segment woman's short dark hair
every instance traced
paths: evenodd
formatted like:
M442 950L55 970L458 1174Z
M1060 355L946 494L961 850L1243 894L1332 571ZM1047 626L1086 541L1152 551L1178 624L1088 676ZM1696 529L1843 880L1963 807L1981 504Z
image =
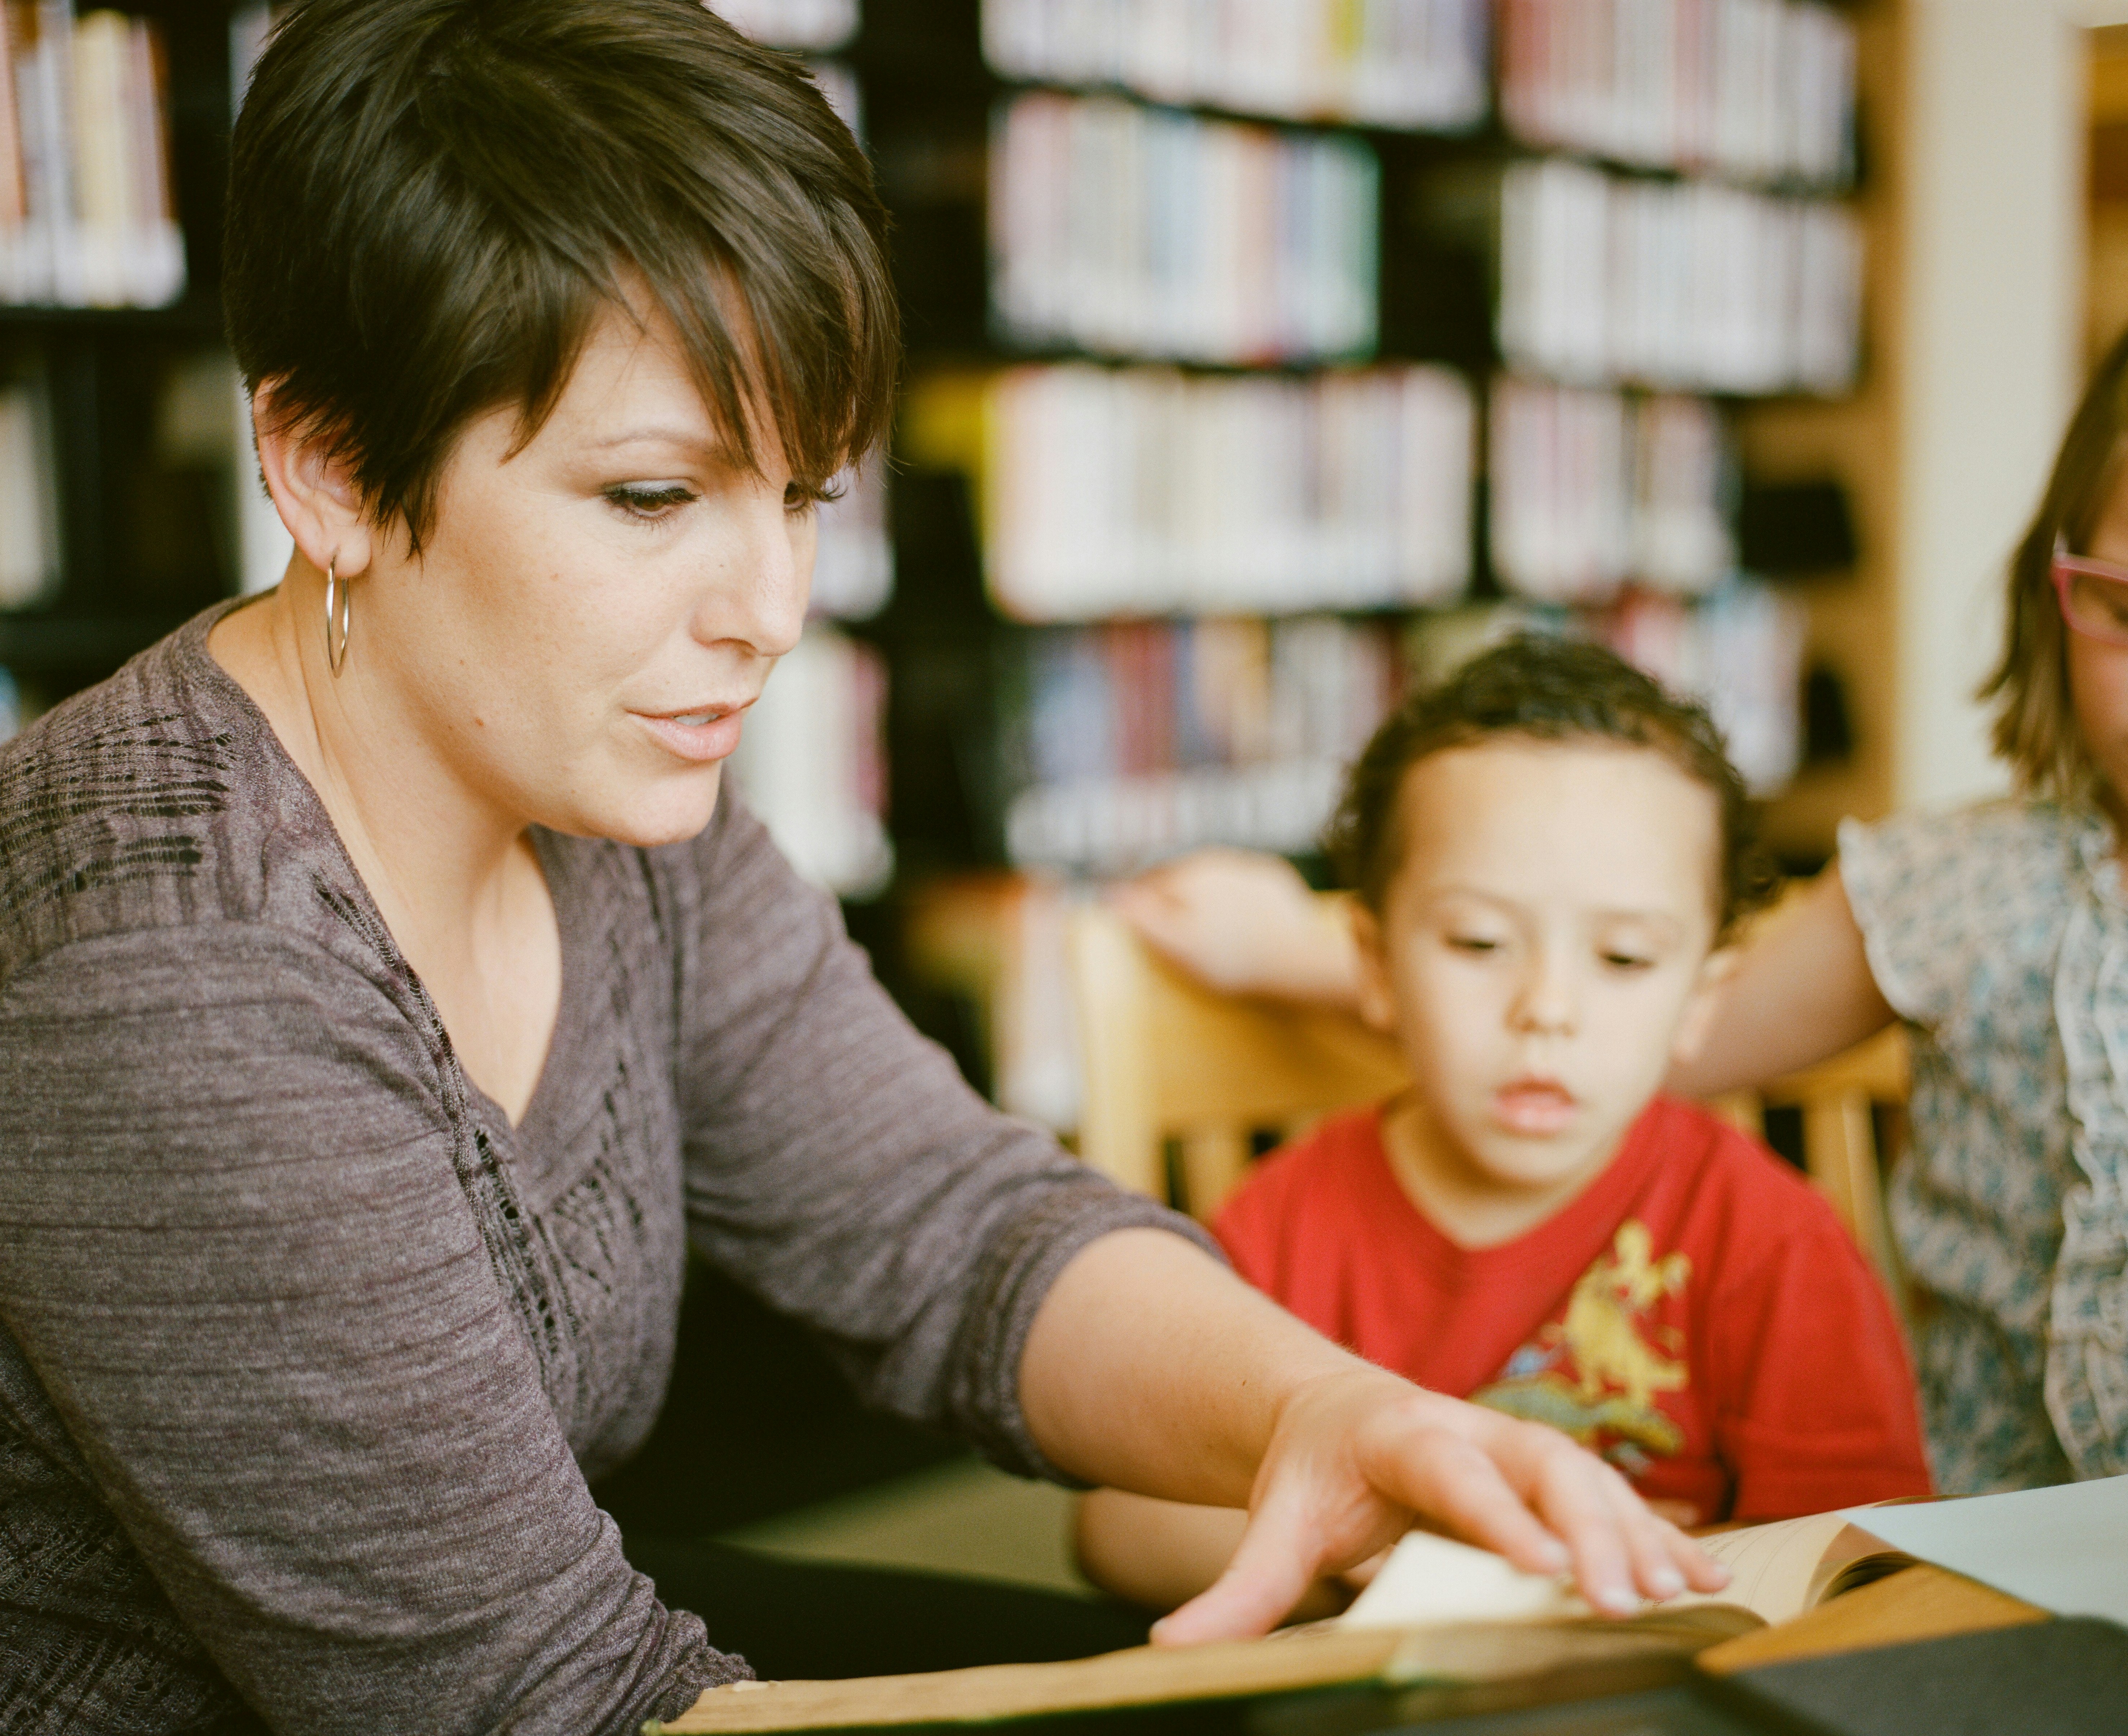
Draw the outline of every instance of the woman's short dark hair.
M222 289L230 344L248 387L272 382L277 425L324 441L348 468L376 523L402 519L416 549L432 522L442 467L468 420L504 404L520 406L520 443L532 438L553 407L599 311L644 293L676 330L705 402L739 462L758 468L760 432L771 423L800 486L815 489L874 445L890 415L897 358L897 318L884 252L885 220L863 154L797 60L753 44L695 0L298 0L281 19L256 70L234 134Z
M1382 724L1350 771L1341 804L1326 836L1326 847L1348 882L1379 914L1403 854L1399 797L1411 767L1433 753L1499 738L1621 744L1657 752L1708 790L1718 804L1720 838L1716 881L1717 935L1727 936L1738 920L1770 899L1778 879L1755 846L1748 794L1708 712L1698 704L1676 697L1615 654L1590 643L1524 633L1479 655L1439 685L1413 694Z

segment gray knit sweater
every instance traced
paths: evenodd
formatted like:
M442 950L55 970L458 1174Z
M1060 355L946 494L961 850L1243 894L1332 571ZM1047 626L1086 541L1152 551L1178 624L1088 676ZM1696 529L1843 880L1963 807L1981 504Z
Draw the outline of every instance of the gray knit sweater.
M797 881L758 824L729 794L697 841L655 851L539 834L563 942L562 1008L544 1074L519 1127L469 1083L309 785L206 647L206 615L0 749L0 1731L569 1732L622 1732L745 1670L629 1568L586 1483L641 1442L663 1401L687 1245L817 1330L870 1402L964 1434L1009 1468L1046 1471L1016 1402L1016 1370L1033 1314L1062 1265L1091 1238L1125 1225L1179 1221L1102 1183L1043 1137L985 1106L881 994L829 900Z

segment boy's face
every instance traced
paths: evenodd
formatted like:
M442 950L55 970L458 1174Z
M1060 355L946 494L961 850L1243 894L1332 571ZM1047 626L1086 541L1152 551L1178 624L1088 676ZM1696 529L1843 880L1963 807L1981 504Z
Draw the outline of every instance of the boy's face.
M1370 1021L1396 1033L1413 1070L1424 1189L1539 1208L1565 1202L1605 1164L1671 1065L1696 1047L1711 1008L1719 814L1715 795L1655 752L1617 744L1502 738L1430 754L1406 774L1398 815L1403 856L1380 918L1358 910L1363 1009Z

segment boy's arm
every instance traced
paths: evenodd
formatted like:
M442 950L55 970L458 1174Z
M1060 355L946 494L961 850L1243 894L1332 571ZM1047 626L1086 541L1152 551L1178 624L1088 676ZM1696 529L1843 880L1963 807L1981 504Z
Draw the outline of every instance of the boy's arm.
M1861 934L1836 865L1768 918L1744 945L1736 970L1723 987L1707 1035L1695 1054L1673 1068L1665 1088L1679 1095L1703 1098L1752 1086L1829 1059L1883 1028L1898 1017L1872 975Z
M1097 1587L1127 1601L1164 1613L1210 1587L1229 1564L1246 1527L1247 1515L1241 1510L1172 1502L1101 1488L1081 1497L1075 1520L1075 1544L1079 1568ZM1284 1619L1288 1621L1318 1620L1340 1613L1384 1558L1379 1555L1333 1579L1318 1581Z
M1167 1501L1113 1489L1096 1489L1082 1497L1076 1514L1074 1540L1079 1567L1101 1589L1135 1605L1163 1612L1176 1608L1215 1583L1233 1558L1247 1521L1245 1511Z

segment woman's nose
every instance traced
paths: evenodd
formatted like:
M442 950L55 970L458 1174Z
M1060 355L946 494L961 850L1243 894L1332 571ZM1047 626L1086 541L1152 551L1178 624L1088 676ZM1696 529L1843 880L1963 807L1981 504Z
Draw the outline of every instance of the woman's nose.
M803 630L808 606L815 536L810 515L790 511L781 490L764 481L747 489L732 512L730 538L718 569L697 603L694 626L695 636L705 644L740 643L762 657L781 657L796 645Z

